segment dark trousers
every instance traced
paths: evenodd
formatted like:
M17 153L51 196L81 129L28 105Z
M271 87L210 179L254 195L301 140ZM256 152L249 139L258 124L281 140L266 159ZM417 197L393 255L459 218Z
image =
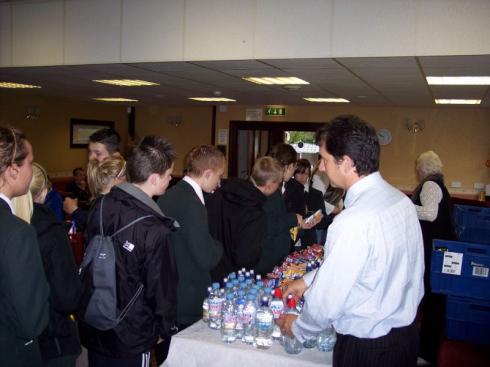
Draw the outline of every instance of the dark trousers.
M411 367L417 365L418 345L418 331L414 324L399 328L394 328L386 335L375 339L360 338L350 335L337 334L337 341L334 348L333 355L333 367Z
M424 297L420 306L420 309L422 317L420 329L420 357L434 364L437 362L439 347L445 335L445 326L446 296L444 295L427 292Z
M88 355L89 367L150 367L150 352L143 353L139 355L134 357L120 358L115 358L103 355L93 351L88 350Z

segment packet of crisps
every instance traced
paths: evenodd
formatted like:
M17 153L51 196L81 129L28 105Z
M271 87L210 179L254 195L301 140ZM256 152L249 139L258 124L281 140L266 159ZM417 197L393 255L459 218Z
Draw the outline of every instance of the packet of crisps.
M298 230L299 232L298 226L296 226L291 228L290 229L290 234L293 241L294 242L298 241L297 240L298 234Z

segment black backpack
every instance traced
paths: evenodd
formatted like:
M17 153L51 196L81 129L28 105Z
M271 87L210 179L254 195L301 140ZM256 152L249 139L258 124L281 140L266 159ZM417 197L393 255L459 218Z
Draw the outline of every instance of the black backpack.
M115 328L124 318L144 288L143 284L140 284L134 295L125 307L120 312L117 306L116 263L114 245L112 239L115 236L145 218L152 217L152 215L143 216L134 220L121 228L111 235L104 235L103 222L102 218L104 197L102 197L100 208L100 233L92 238L86 250L79 272L83 283L86 288L82 297L81 307L79 311L79 316L82 321L95 328L101 330L107 330ZM87 283L91 283L92 287L87 287Z

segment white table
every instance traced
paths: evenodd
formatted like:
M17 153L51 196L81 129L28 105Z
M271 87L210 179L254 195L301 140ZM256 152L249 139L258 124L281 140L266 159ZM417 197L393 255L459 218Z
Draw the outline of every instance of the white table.
M175 335L172 339L167 359L164 363L163 367L211 367L216 366L249 367L253 366L262 367L293 367L302 366L307 367L332 366L332 352L321 352L316 349L303 349L298 355L290 355L286 353L281 345L276 340L270 350L259 350L238 340L231 344L226 344L221 341L219 330L211 330L202 320Z

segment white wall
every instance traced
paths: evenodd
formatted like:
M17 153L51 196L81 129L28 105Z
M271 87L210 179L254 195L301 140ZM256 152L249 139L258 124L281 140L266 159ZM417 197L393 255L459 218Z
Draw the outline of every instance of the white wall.
M0 4L0 66L33 66L101 63L218 60L341 57L452 55L490 54L490 0L277 0L63 0L27 1Z

